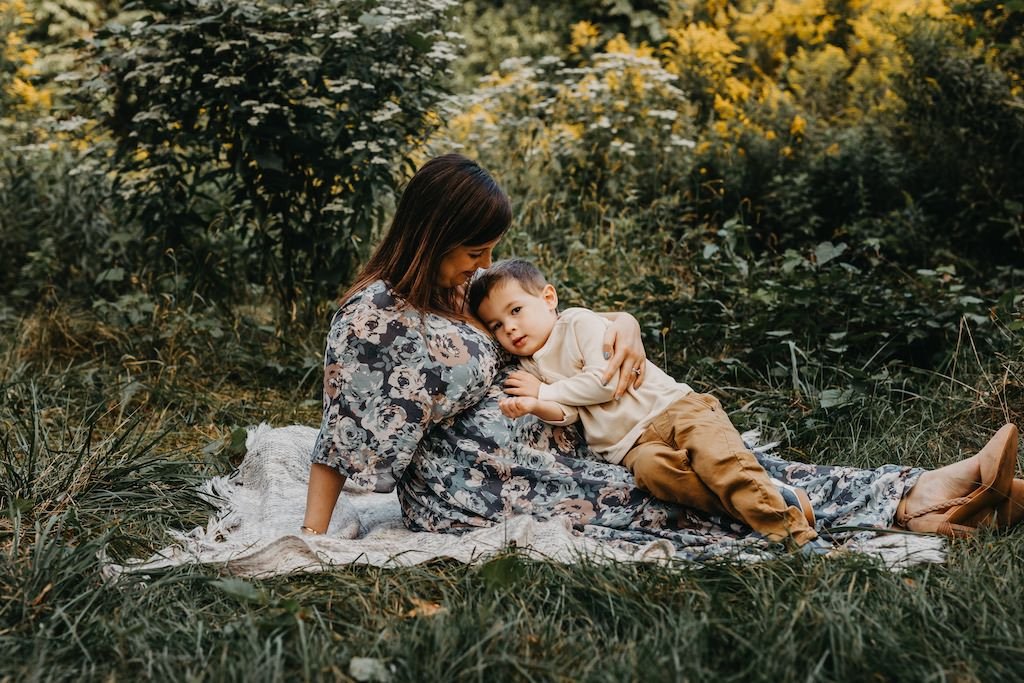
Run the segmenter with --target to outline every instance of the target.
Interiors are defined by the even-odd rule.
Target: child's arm
[[[505,392],[513,396],[532,397],[568,406],[585,406],[606,403],[614,398],[616,387],[612,384],[606,385],[602,383],[605,364],[603,353],[603,334],[606,326],[597,313],[588,312],[575,316],[572,322],[572,330],[577,348],[576,354],[582,367],[576,375],[546,385],[528,373],[521,371],[511,372],[505,384]],[[565,343],[573,343],[567,338]]]
[[[531,413],[546,422],[561,425],[571,424],[578,419],[578,411],[573,408],[564,406],[552,401],[543,401],[534,397],[513,397],[499,400],[499,407],[506,416],[514,419]]]

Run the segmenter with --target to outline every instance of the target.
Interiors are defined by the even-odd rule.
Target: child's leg
[[[787,504],[767,473],[743,442],[740,435],[714,396],[693,393],[675,402],[651,423],[650,428],[670,445],[689,453],[690,465],[707,487],[717,495],[727,513],[768,537],[776,540],[791,537],[800,545],[817,537],[801,510]]]
[[[709,489],[691,467],[687,451],[678,449],[665,443],[652,429],[648,428],[621,462],[633,475],[637,486],[661,500],[681,504],[691,508],[714,514],[725,515],[729,514],[722,505],[717,495]]]

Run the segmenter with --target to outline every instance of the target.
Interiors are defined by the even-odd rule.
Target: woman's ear
[[[542,291],[541,296],[548,305],[549,310],[557,310],[558,304],[558,299],[556,289],[550,284],[546,284]]]

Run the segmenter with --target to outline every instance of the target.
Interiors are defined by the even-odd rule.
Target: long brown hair
[[[512,216],[509,199],[489,173],[476,162],[458,154],[447,154],[430,160],[416,172],[402,193],[389,230],[342,299],[344,301],[373,281],[381,279],[387,282],[395,294],[420,311],[459,315],[456,306],[457,290],[437,287],[436,280],[443,257],[456,247],[482,245],[500,238],[510,226]]]

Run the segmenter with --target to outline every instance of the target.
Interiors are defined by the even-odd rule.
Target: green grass
[[[0,680],[348,680],[353,657],[376,659],[395,681],[452,680],[800,680],[998,681],[1024,678],[1024,533],[987,534],[952,544],[949,563],[892,573],[871,558],[853,555],[827,559],[790,557],[754,565],[553,565],[506,554],[477,567],[442,561],[402,570],[356,567],[256,581],[220,575],[216,567],[186,567],[104,584],[100,560],[142,556],[167,543],[163,528],[188,528],[204,520],[207,510],[191,486],[205,476],[228,471],[241,454],[229,444],[233,429],[265,418],[276,424],[317,422],[316,384],[293,354],[314,354],[313,344],[274,353],[279,362],[299,368],[290,373],[267,369],[265,340],[230,339],[212,348],[186,328],[145,358],[133,357],[130,335],[109,334],[85,323],[62,343],[38,330],[57,323],[44,317],[7,324],[0,340]],[[863,399],[830,414],[802,406],[792,387],[753,374],[721,393],[731,405],[748,405],[737,422],[768,427],[767,437],[785,437],[784,456],[866,465],[896,460],[932,466],[977,447],[1003,419],[1020,419],[1020,355],[969,363],[966,350],[953,378],[907,370],[912,397],[898,383],[878,381]],[[210,360],[190,366],[181,360],[204,355]]]

